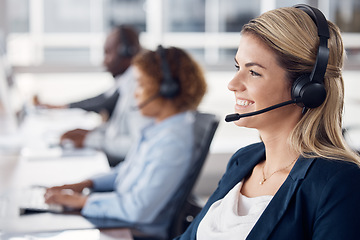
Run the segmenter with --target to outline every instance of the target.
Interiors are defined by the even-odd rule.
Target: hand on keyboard
[[[78,192],[76,192],[70,189],[62,189],[60,190],[47,190],[45,194],[45,202],[48,204],[59,204],[69,208],[76,209],[80,209],[85,205],[87,198],[88,197]]]
[[[46,191],[46,187],[32,187],[22,191],[21,196],[21,200],[19,208],[20,208],[20,213],[21,215],[26,214],[44,212],[51,212],[60,213],[64,211],[64,207],[62,205],[56,204],[49,204],[45,202],[45,200],[44,195]]]

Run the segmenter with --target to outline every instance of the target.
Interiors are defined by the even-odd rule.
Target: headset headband
[[[171,76],[170,68],[166,59],[165,49],[161,46],[163,45],[159,45],[157,49],[157,53],[159,54],[161,61],[161,67],[163,75],[163,78],[165,82],[171,82],[172,77]]]
[[[317,27],[319,39],[319,45],[315,64],[313,70],[310,75],[310,81],[314,80],[318,83],[320,79],[323,79],[325,74],[328,62],[329,53],[328,44],[328,40],[330,36],[329,31],[328,24],[326,19],[322,12],[316,8],[303,4],[298,4],[293,7],[300,9],[309,15]]]
[[[178,95],[180,91],[180,87],[177,79],[172,77],[170,67],[166,58],[166,53],[164,48],[160,45],[159,45],[156,51],[156,53],[160,56],[161,66],[163,77],[162,81],[160,85],[160,89],[159,92],[161,96],[171,99]]]

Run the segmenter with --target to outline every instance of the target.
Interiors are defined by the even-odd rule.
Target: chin
[[[236,121],[234,121],[234,124],[239,127],[250,128],[255,129],[253,128],[257,129],[254,125],[254,121],[252,117],[245,117],[247,118],[243,118]]]
[[[246,119],[240,119],[236,121],[234,121],[234,123],[235,125],[241,127],[248,127],[246,123],[247,122]]]

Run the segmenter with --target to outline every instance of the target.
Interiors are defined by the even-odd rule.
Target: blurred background
[[[222,120],[226,114],[233,112],[234,101],[233,96],[227,89],[227,84],[235,72],[234,57],[240,37],[239,33],[244,23],[270,9],[304,3],[320,8],[328,19],[336,23],[341,29],[347,53],[344,75],[346,91],[344,126],[352,129],[348,138],[352,146],[357,148],[360,144],[360,130],[357,130],[360,108],[359,82],[360,66],[360,0],[310,0],[306,1],[278,0],[101,0],[0,0],[0,50],[5,53],[12,70],[14,83],[18,86],[15,102],[31,104],[32,96],[37,95],[44,102],[52,104],[62,104],[86,98],[102,92],[112,85],[113,78],[102,66],[104,41],[108,31],[116,24],[131,24],[139,30],[141,43],[145,48],[154,49],[159,44],[182,47],[189,51],[201,64],[204,68],[209,86],[209,90],[199,110],[217,114],[221,118],[221,122],[213,141],[205,171],[216,182],[231,155],[239,148],[259,140],[256,131],[239,128]],[[206,191],[205,183],[201,191]]]

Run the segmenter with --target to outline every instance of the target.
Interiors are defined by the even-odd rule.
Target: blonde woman
[[[243,26],[239,47],[235,57],[235,64],[238,71],[228,85],[229,90],[235,93],[235,110],[237,114],[246,114],[291,100],[293,103],[259,114],[241,118],[234,123],[238,126],[258,129],[262,142],[245,147],[236,152],[230,160],[226,172],[219,183],[218,188],[209,199],[202,211],[195,219],[187,230],[179,239],[197,239],[201,240],[226,239],[244,239],[253,240],[272,239],[276,240],[319,239],[359,239],[360,233],[359,221],[360,211],[360,164],[359,157],[347,147],[341,133],[344,92],[342,73],[344,50],[339,29],[332,23],[326,20],[319,10],[306,5],[270,10]],[[315,88],[306,93],[308,84]],[[302,75],[308,79],[304,83]]]

